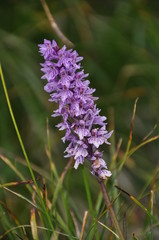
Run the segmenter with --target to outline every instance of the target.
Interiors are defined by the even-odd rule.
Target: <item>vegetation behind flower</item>
[[[65,35],[75,44],[76,48],[85,58],[83,62],[85,70],[90,73],[91,87],[96,88],[96,96],[99,96],[98,107],[102,109],[101,114],[108,117],[108,131],[115,129],[114,133],[110,139],[112,145],[103,147],[104,153],[104,158],[113,174],[106,184],[112,204],[115,209],[120,225],[124,227],[124,234],[133,239],[158,239],[157,219],[158,215],[158,158],[159,152],[158,141],[150,142],[157,139],[158,129],[155,125],[158,121],[158,95],[159,58],[158,54],[159,44],[158,17],[157,15],[158,3],[150,2],[124,2],[119,0],[117,4],[104,2],[100,6],[97,2],[84,1],[66,1],[47,1],[52,14]],[[92,175],[80,166],[77,171],[72,170],[72,163],[63,158],[64,146],[60,139],[63,135],[54,127],[60,119],[50,118],[46,129],[46,118],[55,106],[47,101],[47,95],[42,91],[43,85],[40,81],[39,63],[41,60],[37,52],[37,45],[45,37],[49,39],[55,38],[61,47],[63,44],[52,30],[39,2],[28,1],[26,6],[23,1],[19,6],[8,1],[1,1],[1,27],[0,31],[1,39],[0,47],[2,68],[11,102],[20,132],[34,172],[36,180],[47,208],[55,229],[54,238],[65,239],[82,235],[84,239],[110,239],[111,235],[110,229],[115,230],[111,225],[108,212],[102,199],[99,187]],[[1,207],[0,234],[12,230],[4,239],[14,239],[19,236],[25,239],[25,234],[30,239],[45,239],[49,238],[52,231],[34,184],[22,155],[8,110],[2,86],[0,90],[1,96],[0,110],[1,114],[0,134],[1,138],[0,152],[1,162]],[[139,97],[135,118],[132,122],[133,107],[136,97]],[[116,189],[114,184],[121,188]],[[68,237],[61,235],[65,233]]]

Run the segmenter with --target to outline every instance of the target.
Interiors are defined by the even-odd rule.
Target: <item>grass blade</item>
[[[39,238],[38,237],[37,226],[35,212],[35,208],[32,208],[31,211],[31,217],[30,221],[31,229],[33,240],[38,240]]]
[[[129,196],[129,198],[133,201],[142,209],[143,209],[150,218],[151,219],[156,223],[157,222],[158,222],[148,209],[143,205],[134,197],[124,190],[117,186],[115,186],[115,187],[124,193]],[[158,225],[159,227],[159,222]]]
[[[94,216],[94,211],[93,206],[92,199],[89,187],[88,182],[86,175],[86,173],[84,167],[82,167],[82,172],[84,184],[86,192],[88,202],[90,211],[93,216]]]
[[[129,157],[140,148],[145,145],[149,143],[158,139],[159,139],[159,135],[157,135],[153,137],[149,139],[148,139],[145,141],[136,146],[131,149],[130,150],[128,153],[128,157]]]
[[[18,229],[23,228],[31,228],[31,225],[27,225],[29,224],[25,225],[21,225],[14,227],[13,227],[9,229],[4,233],[1,235],[0,234],[0,239],[4,239],[4,237],[8,235],[10,233]],[[68,238],[69,239],[78,239],[77,237],[66,234],[56,231],[55,232],[60,235]],[[37,226],[37,229],[39,229],[50,232],[54,232],[53,231],[52,229],[49,229],[45,227]]]
[[[21,194],[11,190],[9,188],[5,187],[4,188],[4,189],[11,193],[24,200],[33,206],[38,209],[42,212],[44,211],[41,209],[35,204],[27,198],[22,195]]]
[[[54,228],[50,217],[46,209],[43,199],[42,199],[40,191],[38,186],[32,169],[31,166],[29,159],[24,146],[19,130],[14,116],[10,101],[6,86],[2,70],[1,63],[0,66],[0,73],[3,87],[5,95],[9,110],[13,123],[15,130],[17,134],[18,139],[23,153],[27,163],[28,167],[29,170],[32,178],[36,187],[38,195],[40,199],[42,207],[45,213],[47,219],[46,223],[47,221],[52,230],[54,230]]]
[[[85,211],[84,217],[83,220],[82,227],[80,235],[80,238],[78,239],[82,240],[83,238],[84,231],[86,223],[88,216],[88,211]]]
[[[129,138],[125,154],[123,158],[119,167],[118,172],[120,173],[125,162],[128,156],[129,151],[131,144],[132,141],[133,127],[135,116],[136,111],[136,107],[138,99],[138,97],[135,101],[134,106],[132,118],[131,122],[130,131]]]
[[[101,222],[99,221],[97,221],[98,223],[109,231],[118,239],[120,239],[118,235],[111,229],[107,226]]]

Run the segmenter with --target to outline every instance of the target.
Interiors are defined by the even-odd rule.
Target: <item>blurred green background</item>
[[[98,107],[102,109],[102,114],[108,116],[108,130],[114,128],[114,135],[111,140],[112,146],[116,146],[119,139],[123,139],[122,145],[119,155],[119,160],[125,150],[129,136],[130,126],[135,99],[139,97],[134,125],[132,146],[138,145],[159,121],[159,5],[158,1],[135,0],[129,1],[115,0],[111,1],[95,0],[84,1],[80,0],[47,0],[51,12],[63,33],[74,43],[76,49],[84,58],[83,64],[85,71],[89,73],[89,78],[91,82],[91,86],[97,89],[95,95],[99,96]],[[63,158],[64,145],[60,139],[64,133],[58,131],[55,127],[59,120],[50,117],[55,106],[48,102],[48,94],[43,91],[45,81],[41,80],[40,64],[43,60],[39,54],[37,44],[42,43],[44,38],[56,40],[61,47],[63,44],[51,27],[45,14],[40,1],[36,0],[5,0],[0,3],[0,58],[13,110],[28,154],[32,162],[47,171],[49,170],[49,162],[46,156],[45,147],[47,141],[46,132],[46,119],[49,118],[53,159],[60,173],[68,161]],[[158,166],[159,154],[158,140],[145,146],[136,153],[128,161],[118,179],[118,184],[130,193],[137,196],[151,175]],[[0,151],[12,159],[14,163],[18,164],[16,160],[23,157],[15,131],[8,110],[3,90],[0,83]],[[85,209],[87,205],[85,194],[79,173],[80,171],[73,170],[71,174],[71,193],[77,201],[77,205]],[[17,176],[12,173],[4,163],[0,162],[1,173],[0,178],[1,183],[18,180]],[[88,173],[94,199],[97,185],[92,176]],[[114,150],[105,146],[105,158],[110,165],[110,157]],[[29,171],[21,167],[22,172],[26,178],[30,178]],[[157,135],[159,131],[158,125],[153,134]],[[15,197],[15,206],[19,205]],[[157,195],[155,201],[159,200]]]

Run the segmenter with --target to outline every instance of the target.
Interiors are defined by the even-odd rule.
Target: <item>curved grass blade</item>
[[[11,193],[24,200],[33,206],[38,209],[42,212],[44,213],[42,209],[41,209],[35,204],[27,198],[20,194],[14,191],[13,191],[6,187],[3,187],[3,189],[4,189]]]
[[[42,169],[34,163],[31,163],[31,167],[35,172],[44,177],[48,180],[51,181],[50,177],[46,170],[44,169]],[[25,167],[27,167],[27,164],[25,160],[20,158],[15,158],[15,161]]]
[[[118,172],[120,173],[124,164],[127,159],[128,155],[132,140],[133,128],[134,121],[135,117],[136,109],[137,102],[139,98],[138,97],[135,101],[134,106],[132,118],[131,122],[130,131],[129,138],[127,146],[126,151],[119,167]]]
[[[158,222],[156,219],[147,208],[143,205],[134,197],[127,192],[121,188],[117,186],[115,186],[115,187],[124,193],[128,196],[129,196],[129,198],[133,201],[142,209],[143,209],[150,218],[151,219],[156,223],[158,224],[159,227],[159,223],[156,222]]]
[[[18,224],[19,226],[19,222],[13,213],[8,207],[6,204],[5,202],[4,204],[4,202],[0,200],[0,204],[7,210],[11,217],[13,219],[17,226]]]
[[[3,160],[16,174],[22,181],[25,181],[25,179],[21,173],[12,163],[9,159],[5,157],[1,154],[0,155],[1,160]],[[30,185],[26,185],[26,186],[28,190],[32,195],[33,191]]]
[[[74,45],[64,34],[59,27],[50,11],[50,10],[45,0],[41,0],[42,5],[46,15],[52,28],[61,41],[65,44],[70,47],[73,47]]]
[[[145,141],[136,146],[131,149],[129,150],[131,151],[129,151],[127,156],[129,157],[140,148],[145,145],[149,143],[158,139],[159,139],[159,135],[157,135],[153,137],[149,139],[148,139]]]
[[[118,239],[120,239],[118,235],[111,229],[107,226],[101,222],[99,221],[97,221],[98,223],[109,231]]]
[[[1,184],[0,183],[0,188],[8,187],[22,185],[32,184],[33,182],[33,180],[28,180],[26,181],[16,182],[12,182]],[[38,181],[38,178],[37,179]]]
[[[1,63],[0,66],[0,73],[3,87],[5,95],[9,110],[13,123],[15,130],[17,134],[18,139],[23,153],[27,163],[28,167],[29,170],[32,178],[36,187],[38,195],[40,199],[42,207],[45,213],[45,215],[47,219],[46,224],[48,221],[48,223],[52,230],[54,230],[54,229],[51,218],[50,217],[48,213],[44,202],[41,195],[40,190],[36,181],[36,179],[32,169],[31,166],[29,159],[24,146],[19,130],[15,119],[13,111],[11,105],[9,97],[6,86],[2,70]]]
[[[13,165],[12,161],[5,156],[0,153],[0,157],[2,161],[8,165],[16,174],[22,181],[25,181],[25,179],[19,170]],[[31,163],[31,168],[40,175],[44,177],[48,180],[50,181],[51,180],[49,176],[45,170],[43,169],[42,169],[33,163]],[[26,161],[23,159],[19,158],[15,158],[15,162],[16,162],[22,165],[23,166],[28,167]],[[31,190],[31,194],[32,193],[32,189],[28,189]]]
[[[19,238],[17,239],[23,240],[22,236],[21,238],[17,233],[13,233]]]
[[[16,227],[13,227],[9,229],[1,235],[0,234],[0,239],[2,239],[10,233],[14,231],[15,230],[22,228],[30,228],[31,230],[31,225],[27,225],[23,224],[25,225],[20,225]],[[62,236],[68,237],[68,239],[78,239],[77,237],[66,234],[56,231],[55,231],[56,233]],[[54,232],[53,231],[52,229],[44,228],[46,227],[37,226],[37,229],[39,229],[50,232]]]
[[[151,131],[144,137],[142,141],[145,141],[147,138],[148,140],[148,138],[154,131],[157,127],[157,124],[155,124]]]
[[[17,226],[20,225],[19,221],[18,220],[12,211],[8,208],[7,204],[3,202],[0,200],[0,204],[6,209],[10,216],[13,220]],[[24,229],[20,229],[20,231],[23,237],[24,236],[25,238],[25,234]]]
[[[0,155],[1,160],[2,160],[15,172],[17,176],[19,176],[22,181],[25,181],[25,179],[19,170],[14,166],[10,160],[1,154]]]

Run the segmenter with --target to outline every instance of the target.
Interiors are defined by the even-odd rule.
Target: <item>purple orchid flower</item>
[[[106,162],[103,159],[103,152],[98,149],[103,143],[109,144],[108,140],[114,131],[108,132],[106,129],[106,116],[100,116],[100,111],[96,106],[95,102],[98,98],[92,95],[96,90],[89,87],[90,81],[85,78],[89,75],[85,74],[83,68],[81,71],[81,62],[84,57],[80,57],[76,51],[71,49],[67,50],[66,46],[62,46],[61,50],[55,41],[44,40],[44,44],[39,44],[39,50],[45,61],[42,65],[41,69],[44,74],[42,78],[47,80],[47,83],[43,89],[51,95],[49,101],[59,103],[59,108],[55,110],[52,116],[54,117],[61,116],[63,121],[56,126],[61,130],[65,130],[65,136],[62,138],[63,142],[69,142],[69,144],[65,151],[65,157],[74,157],[75,162],[74,167],[76,170],[80,164],[83,164],[86,158],[91,164],[92,169],[91,173],[101,179],[105,179],[111,176],[111,172],[107,168]]]

